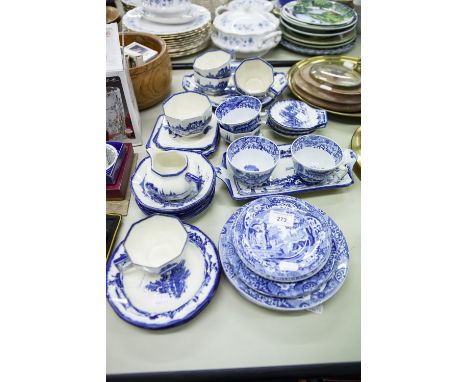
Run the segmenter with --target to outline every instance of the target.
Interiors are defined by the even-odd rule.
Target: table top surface
[[[107,302],[106,306],[107,350],[107,374],[162,372],[322,364],[360,361],[360,313],[361,307],[360,292],[361,232],[360,228],[361,194],[361,182],[355,175],[355,182],[351,187],[294,195],[324,210],[338,225],[345,235],[350,251],[349,274],[343,286],[333,298],[323,304],[323,312],[319,314],[308,312],[278,312],[265,309],[250,302],[240,295],[223,274],[216,292],[211,302],[198,316],[184,325],[171,329],[155,331],[142,329],[129,324],[118,317]],[[223,225],[236,210],[246,203],[232,200],[224,183],[217,178],[215,198],[206,212],[188,222],[203,230],[216,244]],[[353,133],[360,124],[360,120],[329,117],[328,126],[317,133],[332,138],[343,147],[349,147]],[[157,117],[162,113],[161,103],[140,113],[142,129],[143,145],[135,148],[140,160],[146,156],[145,146]],[[123,218],[116,244],[121,241],[132,223],[145,217],[132,196],[127,217]],[[278,47],[264,58],[271,60],[290,60],[305,58]],[[182,91],[181,80],[188,70],[174,70],[171,93]],[[280,137],[263,125],[260,133],[278,144],[291,143],[288,139]],[[228,145],[221,139],[217,151],[210,159],[213,165],[218,166]],[[347,55],[360,56],[360,39]],[[280,98],[295,98],[287,88]],[[193,57],[173,61],[176,62],[190,62]],[[289,68],[276,68],[277,71],[287,72]]]

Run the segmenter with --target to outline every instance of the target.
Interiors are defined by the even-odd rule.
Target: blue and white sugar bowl
[[[329,138],[318,135],[308,135],[297,138],[291,145],[291,152],[295,170],[298,176],[307,182],[318,183],[325,181],[330,176],[336,174],[343,177],[354,164],[356,160],[356,155],[352,150],[348,149],[343,150],[337,143]]]
[[[258,97],[264,96],[269,92],[274,80],[274,71],[272,66],[264,60],[260,58],[251,58],[243,61],[239,64],[234,74],[234,81],[237,91],[243,94]]]
[[[142,268],[146,271],[155,274],[161,274],[170,270],[179,264],[183,257],[184,250],[188,240],[188,234],[180,220],[175,217],[156,214],[134,223],[130,228],[123,242],[125,251],[130,259],[132,264]]]
[[[220,104],[215,111],[215,116],[218,122],[218,126],[223,129],[232,133],[243,133],[255,130],[261,121],[261,113],[262,103],[258,98],[243,95],[231,97]]]
[[[170,129],[173,133],[182,136],[201,134],[210,121],[212,116],[212,107],[210,101],[207,96],[196,92],[181,92],[172,95],[165,100],[162,105],[165,116]]]
[[[203,180],[198,176],[187,171],[188,165],[188,160],[186,155],[183,151],[173,150],[165,151],[151,147],[147,149],[152,164],[149,168],[144,181],[144,189],[152,198],[164,201],[174,201],[184,199],[195,191],[199,191],[202,185]]]
[[[236,179],[248,185],[255,186],[266,182],[270,177],[278,162],[280,155],[279,147],[273,142],[266,138],[258,136],[249,136],[240,138],[231,143],[227,150],[226,156],[228,168]]]

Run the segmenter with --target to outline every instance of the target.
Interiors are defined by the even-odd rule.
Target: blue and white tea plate
[[[119,317],[131,324],[148,329],[161,329],[168,328],[183,324],[193,318],[205,308],[213,296],[219,283],[220,273],[220,265],[217,248],[210,238],[197,228],[188,224],[184,224],[189,240],[184,252],[182,261],[173,269],[161,275],[149,273],[140,268],[132,266],[124,248],[123,242],[118,246],[107,263],[106,275],[106,293],[109,303]]]
[[[281,132],[288,133],[302,133],[311,132],[320,127],[324,127],[328,121],[327,114],[325,110],[313,108],[304,102],[292,99],[278,100],[270,106],[267,112],[268,116]]]
[[[291,139],[295,139],[303,135],[307,135],[313,133],[315,130],[326,127],[326,125],[316,126],[313,130],[305,132],[293,132],[287,131],[287,132],[282,128],[277,125],[268,118],[265,124],[273,131],[277,134],[285,138]]]
[[[176,201],[166,201],[149,195],[144,188],[144,181],[151,163],[149,155],[140,162],[131,178],[130,183],[131,190],[139,206],[144,212],[170,214],[178,216],[189,214],[205,203],[211,195],[214,189],[216,181],[215,171],[212,165],[203,155],[189,151],[187,151],[188,166],[187,171],[202,178],[203,182],[199,193],[195,190],[187,198]]]
[[[337,244],[332,236],[332,250],[330,256],[324,266],[315,274],[311,277],[301,281],[289,283],[277,282],[263,278],[245,266],[235,251],[226,251],[225,255],[227,261],[234,270],[237,277],[250,288],[265,295],[280,298],[296,298],[309,294],[318,289],[327,281],[332,277],[334,270],[334,266],[337,255]],[[234,232],[233,228],[235,220],[231,225],[227,224],[226,236],[230,238],[229,242],[234,243]],[[236,219],[242,211],[238,210],[234,215]]]
[[[182,136],[172,133],[168,125],[164,114],[162,114],[156,119],[153,130],[147,143],[146,148],[154,147],[155,148],[160,148],[164,150],[175,150],[192,151],[202,154],[206,157],[210,156],[216,151],[219,141],[219,133],[215,118],[212,117],[209,123],[203,132],[197,135]]]
[[[287,86],[287,74],[280,72],[274,72],[274,80],[272,85],[269,90],[273,95],[268,94],[262,97],[258,97],[262,103],[262,107],[269,105],[274,99],[283,93]],[[213,95],[206,94],[210,100],[214,109],[227,99],[233,96],[242,95],[235,89],[232,77],[230,78],[229,84],[225,91],[225,94],[215,96]],[[182,84],[183,88],[187,91],[195,91],[203,94],[202,90],[196,82],[194,78],[194,74],[190,74],[183,77]]]
[[[232,235],[233,226],[238,217],[243,212],[244,206],[233,214],[224,225],[221,232],[218,245],[221,262],[225,275],[231,283],[240,293],[244,297],[248,300],[258,305],[269,309],[283,311],[294,311],[310,309],[323,303],[335,295],[342,286],[348,274],[349,262],[349,250],[344,235],[335,222],[322,211],[318,210],[327,219],[327,223],[331,230],[332,239],[334,243],[334,254],[336,258],[333,268],[332,276],[316,290],[302,297],[294,298],[282,298],[267,296],[254,290],[243,282],[238,273],[238,267],[230,262],[231,259],[237,256],[231,239]]]
[[[227,168],[226,163],[226,155],[224,152],[221,166],[215,168],[217,177],[223,181],[227,187],[232,199],[237,200],[245,200],[257,198],[268,195],[289,194],[299,193],[329,189],[348,187],[354,184],[353,171],[353,164],[348,165],[348,172],[337,171],[324,182],[315,184],[304,182],[295,172],[289,144],[279,145],[280,153],[280,158],[275,168],[268,181],[261,185],[255,186],[248,186],[236,180]]]
[[[246,205],[233,227],[236,233],[233,238],[234,247],[241,260],[250,270],[267,279],[280,282],[294,282],[303,280],[316,274],[326,263],[331,253],[331,233],[326,221],[316,207],[297,198],[283,195],[274,195],[260,198]]]

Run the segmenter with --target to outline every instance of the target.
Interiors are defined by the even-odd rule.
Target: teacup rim
[[[294,148],[294,144],[298,141],[302,139],[317,137],[323,138],[333,143],[338,147],[339,147],[342,157],[343,157],[344,153],[343,149],[337,142],[332,139],[331,138],[320,135],[314,134],[310,134],[306,135],[303,135],[297,138],[291,143],[290,147],[291,155],[293,159],[293,160],[310,170],[318,172],[323,172],[323,173],[331,171],[336,169],[340,165],[341,161],[337,163],[332,167],[325,169],[321,169],[309,166],[305,164],[298,159],[295,154]]]
[[[259,106],[257,111],[260,113],[262,109],[262,103],[260,99],[254,96],[241,94],[236,96],[230,97],[225,100],[217,106],[214,112],[217,122],[231,126],[236,126],[245,124],[249,122],[255,118],[253,118],[250,120],[232,124],[230,123],[223,122],[219,119],[217,114],[219,109],[221,108],[221,106],[226,104],[233,99],[238,98],[247,98],[247,97],[255,100],[255,101],[258,105]]]
[[[265,137],[261,136],[244,136],[236,139],[230,143],[226,151],[226,159],[229,163],[232,166],[236,169],[246,173],[249,174],[256,174],[266,172],[272,170],[270,169],[274,169],[278,162],[280,158],[280,150],[277,144],[275,143],[271,140]],[[272,144],[277,148],[277,154],[274,159],[274,164],[270,167],[260,172],[251,170],[241,169],[233,164],[230,159],[228,154],[229,148],[230,150],[231,145],[233,145],[238,141],[247,139],[251,139],[252,138],[256,140],[263,140],[267,141]]]
[[[167,103],[174,97],[180,95],[188,93],[193,93],[202,96],[206,99],[210,111],[212,110],[212,106],[210,100],[208,96],[202,93],[195,91],[182,91],[173,94],[169,96],[162,102],[162,107],[163,113],[167,118],[167,114],[165,109],[164,108]],[[203,113],[202,115],[196,115],[189,117],[183,119],[187,120],[190,120],[196,118],[203,117]],[[170,118],[179,119],[181,118],[177,117],[170,116]]]

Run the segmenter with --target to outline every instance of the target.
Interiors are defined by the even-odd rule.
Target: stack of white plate
[[[191,4],[191,10],[189,14],[184,16],[184,20],[180,20],[175,23],[168,23],[168,19],[161,21],[161,19],[156,18],[142,7],[136,7],[125,14],[122,20],[123,24],[128,30],[156,35],[164,39],[168,48],[169,55],[172,57],[178,57],[192,54],[202,50],[207,47],[210,41],[211,29],[211,15],[208,9],[199,5]]]
[[[326,0],[296,0],[288,3],[281,8],[280,22],[283,34],[281,44],[286,48],[301,54],[312,55],[329,55],[340,54],[349,51],[355,42],[357,33],[356,29],[358,17],[355,11],[351,8],[343,3]]]
[[[331,298],[342,286],[348,273],[349,251],[343,234],[335,222],[321,210],[297,198],[280,195],[264,196],[245,205],[234,213],[225,224],[221,232],[219,243],[219,252],[223,268],[228,279],[243,296],[252,302],[268,309],[291,311],[311,309]]]

